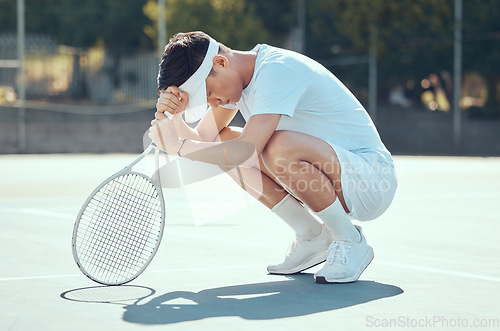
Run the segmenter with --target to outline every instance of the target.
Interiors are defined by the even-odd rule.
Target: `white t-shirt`
[[[258,52],[253,76],[250,83],[243,91],[241,99],[234,106],[239,109],[246,122],[252,115],[265,114],[283,114],[276,130],[288,130],[304,133],[321,139],[335,146],[339,146],[354,153],[375,152],[387,161],[392,162],[391,155],[383,144],[377,131],[371,119],[362,105],[337,77],[319,63],[301,54],[259,43],[253,50]]]

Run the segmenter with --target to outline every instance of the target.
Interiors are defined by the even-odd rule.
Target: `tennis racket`
[[[98,283],[108,285],[120,285],[131,281],[140,275],[152,260],[158,249],[163,233],[165,217],[165,205],[159,179],[159,149],[152,143],[139,157],[122,170],[111,176],[102,183],[92,192],[83,205],[78,215],[73,229],[72,244],[73,257],[80,270],[89,278]],[[131,171],[134,166],[154,149],[155,153],[156,176],[154,180],[144,174]]]

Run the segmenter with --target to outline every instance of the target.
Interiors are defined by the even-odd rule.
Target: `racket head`
[[[147,176],[141,173],[128,171],[127,168],[122,171],[108,178],[95,189],[84,203],[76,219],[73,231],[72,242],[73,257],[82,273],[95,282],[106,285],[121,285],[131,281],[140,275],[152,260],[157,251],[162,238],[165,220],[165,205],[161,188]]]

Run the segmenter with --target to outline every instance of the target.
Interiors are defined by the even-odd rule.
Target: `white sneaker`
[[[285,258],[284,262],[274,265],[269,265],[266,270],[271,274],[291,274],[298,273],[317,265],[325,261],[328,254],[328,248],[333,239],[330,233],[326,227],[322,224],[322,231],[320,235],[314,239],[308,240],[297,238],[291,245]]]
[[[354,243],[349,241],[336,241],[332,242],[329,248],[329,253],[324,267],[315,274],[314,277],[316,283],[342,283],[355,282],[373,259],[374,255],[372,247],[367,244],[366,240],[361,231],[361,227],[355,226],[359,232],[362,240],[358,243]]]

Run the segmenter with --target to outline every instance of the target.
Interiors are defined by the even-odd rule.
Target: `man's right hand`
[[[159,97],[157,101],[156,107],[157,111],[163,113],[167,112],[173,115],[177,115],[182,116],[182,114],[186,109],[187,104],[189,100],[189,96],[187,92],[182,92],[175,86],[169,86],[166,90],[162,90]]]

